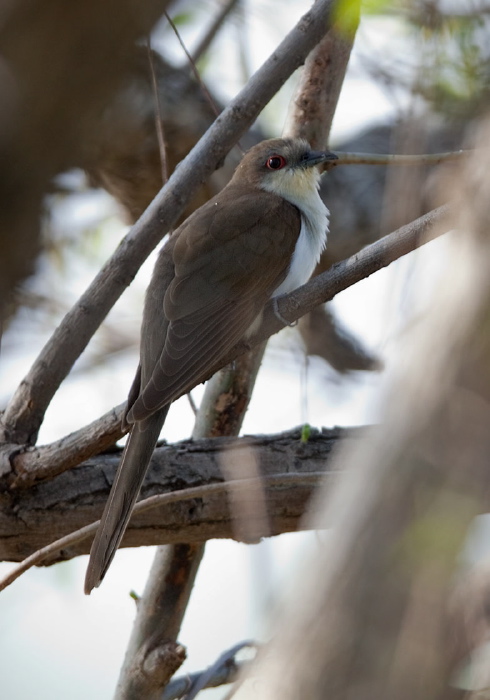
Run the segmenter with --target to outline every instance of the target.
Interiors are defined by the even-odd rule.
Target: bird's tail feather
[[[130,434],[120,463],[96,534],[91,549],[89,562],[86,574],[84,591],[88,594],[101,583],[113,558],[123,536],[142,485],[154,449],[167,415],[169,406],[166,406],[140,423],[134,425]]]

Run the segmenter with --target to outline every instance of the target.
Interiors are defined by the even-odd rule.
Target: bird
[[[145,299],[141,331],[139,367],[129,393],[123,421],[129,429],[129,436],[91,548],[84,589],[87,595],[102,582],[123,536],[171,403],[206,379],[209,373],[238,341],[250,338],[260,325],[263,309],[268,302],[295,289],[308,281],[326,244],[330,213],[319,195],[319,164],[338,158],[332,151],[314,151],[303,138],[277,138],[263,141],[245,153],[231,180],[220,192],[188,217],[169,238],[159,253]]]

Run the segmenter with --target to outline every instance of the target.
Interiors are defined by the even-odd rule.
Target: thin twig
[[[188,60],[194,75],[207,101],[215,115],[217,118],[219,116],[220,112],[201,76],[194,60],[187,48],[175,24],[166,11],[164,14],[173,30]]]
[[[151,45],[151,39],[148,35],[147,42],[147,50],[151,76],[153,93],[155,108],[155,125],[159,147],[159,151],[162,173],[162,187],[168,180],[168,171],[166,151],[166,147],[163,129],[163,119],[161,111],[161,107],[152,50]]]
[[[264,476],[259,479],[237,479],[230,482],[223,482],[192,487],[175,492],[155,495],[137,503],[133,510],[133,515],[140,514],[154,508],[196,498],[204,498],[215,495],[223,495],[231,489],[240,489],[250,487],[256,487],[258,482],[265,487],[270,484],[276,486],[293,484],[300,486],[316,485],[320,479],[324,476],[324,472],[310,472],[306,474],[296,473]],[[4,590],[29,569],[40,564],[50,556],[63,549],[75,545],[96,532],[100,519],[73,532],[38,550],[25,559],[0,581],[0,591]]]
[[[187,394],[187,398],[191,409],[195,417],[197,415],[198,411],[198,409],[191,392],[190,390]]]
[[[360,164],[379,165],[424,165],[422,164],[435,165],[447,161],[459,160],[475,153],[471,150],[459,150],[459,151],[430,154],[409,155],[387,154],[377,154],[349,153],[335,152],[339,159],[329,163],[329,169],[342,165]]]

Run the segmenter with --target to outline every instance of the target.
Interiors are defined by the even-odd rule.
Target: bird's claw
[[[274,297],[273,302],[273,310],[275,315],[285,326],[292,327],[296,326],[298,324],[298,320],[296,320],[292,322],[287,321],[281,314],[279,311],[278,304],[278,297]]]

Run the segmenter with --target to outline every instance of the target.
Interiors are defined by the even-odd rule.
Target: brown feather
[[[245,333],[286,275],[301,225],[299,211],[285,200],[265,192],[238,185],[230,186],[199,210],[198,227],[192,215],[172,237],[172,258],[175,274],[166,291],[163,302],[165,316],[170,322],[160,356],[155,363],[150,378],[144,370],[141,392],[128,414],[129,422],[142,420],[203,380],[210,366],[215,365]],[[141,333],[145,336],[145,324]]]
[[[122,538],[171,402],[206,378],[207,373],[250,328],[276,290],[287,277],[302,225],[301,213],[291,201],[297,201],[297,190],[306,202],[310,193],[314,194],[317,180],[304,174],[310,152],[307,143],[300,140],[273,140],[259,145],[247,153],[229,185],[218,195],[188,218],[170,238],[161,251],[147,292],[141,332],[140,364],[129,395],[125,421],[133,426],[92,547],[85,585],[86,594],[100,583]],[[278,178],[266,169],[266,160],[278,151],[284,153],[297,173],[296,179],[281,180],[294,193],[280,195],[261,185],[262,179]],[[321,223],[327,216],[319,210],[317,235],[323,235]],[[318,162],[317,154],[311,153],[311,166]]]

